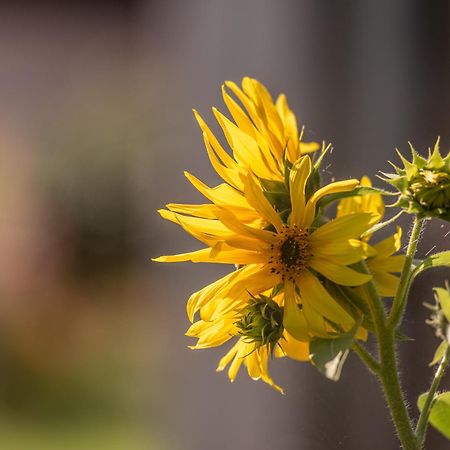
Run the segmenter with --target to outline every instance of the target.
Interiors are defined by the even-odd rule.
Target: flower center
[[[271,273],[280,274],[283,280],[294,280],[306,266],[311,256],[310,246],[307,231],[295,225],[291,227],[285,226],[277,236],[278,241],[270,247],[272,252],[269,262]]]

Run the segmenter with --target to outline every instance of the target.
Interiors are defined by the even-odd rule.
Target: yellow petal
[[[248,203],[242,193],[227,184],[221,184],[213,188],[208,187],[197,178],[188,172],[184,172],[186,177],[193,185],[196,189],[212,202],[218,205],[231,205],[242,208],[249,209]]]
[[[317,278],[306,269],[301,275],[297,281],[303,301],[303,304],[308,304],[319,313],[331,321],[341,325],[349,324],[354,322],[353,318],[342,308],[323,286]]]
[[[331,244],[331,241],[341,242],[353,238],[359,238],[363,232],[371,227],[374,216],[370,213],[357,213],[334,219],[320,227],[311,233],[310,238],[311,244],[318,247],[324,244],[327,245]]]
[[[243,105],[247,111],[254,124],[258,127],[261,120],[252,101],[235,83],[230,81],[225,81],[225,85],[233,92]]]
[[[292,282],[286,282],[284,287],[285,295],[285,300],[283,322],[284,328],[296,339],[305,342],[309,340],[308,328],[304,314],[299,308],[296,300],[295,287]]]
[[[282,353],[277,353],[277,356],[286,356],[292,359],[300,361],[309,361],[309,344],[306,342],[298,341],[285,330],[282,339],[279,341]]]
[[[244,361],[244,357],[251,351],[248,344],[246,344],[241,341],[240,340],[241,343],[237,350],[237,352],[229,368],[228,372],[228,376],[231,382],[235,382],[234,381],[241,366]]]
[[[218,240],[230,235],[230,230],[216,219],[215,220],[190,217],[175,213],[171,211],[163,210],[159,210],[160,215],[165,219],[178,224],[188,233],[197,239],[209,245],[213,245]]]
[[[206,133],[203,133],[203,136],[208,156],[213,167],[219,176],[226,182],[237,189],[242,191],[242,183],[240,175],[241,171],[235,168],[228,168],[222,165],[215,154],[211,145],[209,141]]]
[[[383,240],[375,245],[374,246],[377,252],[380,257],[386,257],[391,255],[398,251],[401,247],[401,243],[402,229],[399,227],[397,227],[397,232],[393,235]]]
[[[211,144],[215,152],[225,165],[226,167],[231,168],[236,168],[237,164],[229,154],[225,151],[207,125],[197,111],[193,110],[196,119],[201,129],[207,136],[208,140]]]
[[[249,174],[245,181],[244,191],[248,201],[261,215],[279,231],[283,228],[283,224],[281,218],[273,208],[267,199],[264,195],[260,187],[257,186],[251,174]]]
[[[248,374],[253,380],[257,380],[261,378],[261,369],[257,351],[256,350],[246,356],[245,361],[246,367],[247,365]]]
[[[300,155],[299,152],[299,139],[297,123],[295,115],[290,109],[287,102],[285,94],[281,94],[278,98],[276,102],[276,108],[283,122],[287,141],[287,156],[289,161],[293,162],[297,160]]]
[[[258,176],[264,178],[270,177],[270,172],[267,167],[265,164],[264,166],[259,147],[254,139],[241,130],[214,107],[213,111],[222,129],[229,144],[233,151],[234,156],[236,160],[240,164],[247,169],[252,171]]]
[[[358,272],[345,266],[340,266],[324,259],[316,257],[313,257],[309,262],[309,266],[335,283],[347,286],[356,286],[364,284],[371,280],[373,276]],[[331,262],[332,258],[330,258]]]
[[[374,281],[377,289],[380,295],[384,297],[395,297],[399,283],[399,277],[393,275],[388,273],[378,272],[374,272]]]
[[[225,287],[220,291],[215,294],[215,296],[200,309],[200,317],[204,320],[213,320],[233,310],[241,309],[252,295],[256,296],[276,286],[280,281],[279,277],[274,275],[269,272],[266,266],[262,265],[249,265],[247,271],[242,271],[231,287]]]
[[[339,202],[337,209],[337,217],[342,217],[340,216],[361,212],[371,212],[377,216],[377,223],[384,216],[384,203],[381,195],[377,193],[373,194],[368,194],[360,196],[356,196],[343,199]],[[367,176],[363,176],[360,182],[360,185],[366,187],[370,187],[373,185]]]
[[[337,182],[331,183],[321,188],[314,193],[309,200],[306,205],[304,217],[302,221],[299,225],[307,229],[312,223],[315,217],[317,203],[323,196],[334,193],[347,192],[353,190],[359,183],[359,181],[355,179],[350,179]]]
[[[267,245],[263,245],[264,243],[269,244],[273,243],[275,238],[275,234],[269,231],[254,228],[244,224],[232,213],[226,209],[218,207],[214,210],[217,217],[225,227],[239,235],[259,240],[261,243],[261,250],[267,248]]]
[[[350,239],[346,241],[338,241],[336,242],[332,241],[327,244],[323,244],[321,240],[318,244],[317,241],[311,243],[311,252],[318,257],[325,259],[332,257],[334,262],[343,265],[349,265],[355,263],[364,259],[366,253],[362,241]]]
[[[225,250],[213,253],[211,248],[202,249],[195,251],[172,255],[166,255],[151,259],[156,262],[179,262],[190,261],[195,263],[199,263],[203,262],[207,263],[230,264],[252,264],[267,263],[267,256],[264,254],[240,249],[236,249],[224,246]]]
[[[238,340],[233,346],[225,355],[225,356],[220,359],[218,366],[216,370],[217,372],[223,371],[235,356],[242,344],[241,340]]]
[[[385,258],[375,258],[367,260],[367,264],[371,272],[388,272],[397,273],[402,271],[403,265],[405,257],[404,255],[398,255]]]
[[[208,302],[215,298],[215,296],[225,288],[229,290],[239,278],[241,276],[247,276],[248,272],[252,273],[256,269],[252,267],[247,266],[232,272],[199,290],[191,295],[187,303],[187,314],[190,321],[192,322],[197,311]]]
[[[320,149],[321,147],[320,143],[314,142],[306,142],[300,141],[299,144],[300,154],[302,155],[314,152]]]
[[[207,322],[200,320],[195,323],[187,330],[186,335],[192,337],[197,337],[199,342],[194,346],[190,346],[191,349],[201,349],[214,347],[222,345],[230,339],[235,334],[236,334],[234,322],[235,322],[235,317],[224,317],[212,322]]]
[[[306,183],[311,172],[312,165],[309,156],[304,156],[295,162],[290,172],[289,182],[290,188],[290,194],[292,210],[291,217],[291,224],[300,224],[302,221],[302,217],[304,213],[305,203],[305,189]]]
[[[214,205],[208,204],[178,204],[173,203],[165,205],[170,211],[200,218],[217,219],[213,213],[213,209]]]
[[[222,92],[224,101],[237,125],[240,129],[250,136],[255,137],[255,128],[252,122],[241,108],[235,101],[226,91],[224,86],[222,86]]]

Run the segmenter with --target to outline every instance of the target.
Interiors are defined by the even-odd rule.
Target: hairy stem
[[[398,326],[402,319],[405,311],[407,297],[411,282],[411,271],[413,260],[424,222],[424,219],[419,219],[416,215],[413,225],[401,274],[400,279],[400,283],[395,297],[393,303],[389,318],[389,325],[394,328]]]
[[[436,371],[430,389],[428,393],[421,413],[416,427],[416,434],[419,445],[422,446],[425,439],[426,432],[430,413],[436,398],[436,393],[438,389],[450,359],[450,347],[448,347],[444,355],[441,360],[437,370]]]
[[[353,350],[372,373],[378,374],[380,370],[380,364],[369,352],[369,351],[360,344],[356,342],[353,345]]]
[[[420,446],[417,441],[401,387],[398,366],[396,358],[394,329],[391,327],[386,327],[378,338],[381,362],[381,368],[379,378],[382,384],[391,415],[399,438],[402,444],[403,450],[419,450]]]
[[[374,323],[379,352],[380,364],[377,374],[383,388],[393,422],[400,441],[404,450],[419,450],[420,448],[417,441],[401,387],[396,356],[395,339],[395,327],[388,323],[384,306],[373,282],[373,280],[365,285],[369,307]],[[403,276],[408,278],[410,275],[411,264],[408,271],[404,271]]]

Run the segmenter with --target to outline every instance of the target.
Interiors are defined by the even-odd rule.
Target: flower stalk
[[[400,283],[395,297],[393,303],[389,318],[389,325],[395,328],[399,325],[403,317],[405,311],[407,298],[411,282],[411,271],[414,257],[423,227],[424,219],[421,219],[415,216],[411,233],[400,278]]]
[[[426,398],[425,403],[419,418],[415,431],[420,448],[421,448],[425,439],[430,413],[434,403],[436,399],[436,393],[442,380],[443,376],[448,365],[450,360],[450,347],[448,347],[441,360],[437,370],[436,371],[429,391]]]

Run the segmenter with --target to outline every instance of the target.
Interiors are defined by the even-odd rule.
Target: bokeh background
[[[388,169],[387,159],[396,160],[394,146],[406,151],[408,139],[423,151],[441,134],[443,148],[450,147],[450,3],[446,0],[345,1],[193,0],[53,1],[31,2],[21,0],[0,2],[0,448],[7,450],[195,450],[392,449],[398,449],[378,386],[356,359],[350,357],[339,384],[324,379],[309,365],[282,360],[273,365],[273,375],[288,393],[282,397],[261,382],[251,382],[243,371],[234,385],[213,370],[224,349],[194,352],[187,349],[185,303],[187,296],[229,269],[204,265],[159,265],[148,260],[153,256],[198,248],[181,230],[161,220],[155,211],[168,202],[194,202],[202,199],[182,175],[187,169],[211,184],[218,181],[208,163],[201,137],[190,110],[195,107],[212,121],[211,105],[222,107],[220,83],[250,75],[263,81],[275,96],[284,91],[311,139],[332,141],[335,148],[324,178],[369,175]],[[436,345],[432,330],[423,326],[427,313],[420,304],[431,299],[431,286],[443,283],[448,271],[423,276],[415,284],[404,331],[416,341],[401,344],[401,363],[412,411],[418,394],[426,389],[432,373],[427,366]],[[418,254],[448,248],[450,225],[436,220],[429,225]],[[444,449],[449,445],[436,433],[430,432],[429,448]]]

